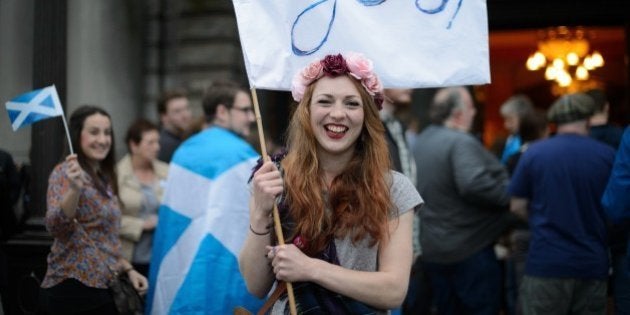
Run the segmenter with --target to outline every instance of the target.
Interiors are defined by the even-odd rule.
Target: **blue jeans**
[[[431,294],[427,277],[422,269],[422,264],[421,257],[418,257],[412,268],[408,291],[402,307],[402,314],[408,315],[423,314],[430,314],[431,310]],[[395,315],[395,313],[391,314]]]
[[[431,284],[434,302],[440,315],[463,314],[494,315],[498,314],[501,304],[501,290],[502,278],[500,265],[495,255],[493,247],[490,245],[462,261],[451,264],[444,264],[423,262],[424,270]]]

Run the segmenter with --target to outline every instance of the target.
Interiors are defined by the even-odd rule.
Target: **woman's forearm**
[[[249,292],[258,297],[264,297],[270,289],[275,279],[268,259],[266,246],[271,245],[271,234],[274,230],[269,228],[270,221],[268,216],[262,215],[260,211],[250,211],[250,224],[247,236],[243,247],[239,255],[239,268],[245,280]],[[255,210],[255,203],[250,199],[250,209]]]
[[[413,256],[411,243],[412,233],[413,211],[409,211],[395,220],[389,221],[389,237],[379,243],[378,263],[378,270],[374,272],[351,270],[319,260],[313,259],[311,266],[305,266],[311,272],[306,280],[314,282],[330,290],[355,299],[377,308],[384,309],[391,309],[401,305],[406,295]]]
[[[402,304],[406,294],[408,286],[409,276],[409,272],[391,271],[380,271],[372,272],[351,270],[340,266],[331,264],[317,259],[313,268],[314,272],[311,281],[320,285],[330,290],[362,302],[379,309],[390,309],[398,307]]]
[[[239,267],[244,278],[249,292],[254,295],[262,298],[268,293],[275,279],[272,272],[269,261],[266,256],[267,252],[266,247],[271,244],[270,238],[270,234],[264,235],[256,235],[250,230],[239,256]]]
[[[77,210],[80,195],[80,191],[76,189],[71,187],[72,188],[68,189],[64,195],[60,204],[61,209],[65,215],[69,218],[74,218],[76,214],[76,208]]]

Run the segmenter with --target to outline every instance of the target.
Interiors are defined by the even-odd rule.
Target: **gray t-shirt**
[[[340,264],[344,268],[361,271],[377,271],[378,267],[378,244],[370,247],[370,237],[366,238],[353,245],[351,238],[347,237],[342,239],[335,239],[335,243]],[[392,182],[390,189],[390,194],[392,202],[396,209],[392,209],[390,219],[401,215],[413,209],[419,209],[424,202],[414,186],[407,177],[400,173],[395,171],[390,171]],[[277,301],[272,308],[271,314],[283,314],[288,300],[284,298]],[[377,314],[387,314],[390,312],[386,310]]]
[[[155,190],[154,186],[158,184],[158,181],[153,185],[149,185],[141,184],[141,190],[143,198],[139,215],[140,218],[145,219],[151,215],[156,215],[160,204],[160,202]],[[153,242],[153,231],[143,231],[139,239],[134,248],[132,263],[147,264],[150,262]]]

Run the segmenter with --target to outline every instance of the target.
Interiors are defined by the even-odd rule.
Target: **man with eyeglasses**
[[[231,131],[244,138],[246,138],[250,135],[251,125],[255,121],[255,117],[250,96],[246,91],[234,83],[229,81],[220,81],[212,84],[206,91],[202,104],[206,119],[210,126],[220,127]]]
[[[253,311],[261,307],[263,301],[249,294],[239,271],[236,254],[240,251],[249,227],[249,193],[248,179],[259,155],[245,139],[250,135],[250,128],[255,119],[249,95],[245,89],[231,81],[216,81],[209,86],[204,94],[202,103],[207,125],[205,129],[184,141],[176,151],[170,164],[163,205],[160,209],[158,224],[155,234],[150,276],[151,288],[147,302],[148,311],[158,309],[170,313],[186,313],[193,309],[206,314],[230,314],[237,305]]]

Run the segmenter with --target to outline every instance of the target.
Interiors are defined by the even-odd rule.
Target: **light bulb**
[[[536,61],[533,56],[530,56],[527,60],[526,64],[526,68],[531,71],[534,71],[539,69],[538,65],[536,62]]]
[[[572,82],[571,76],[566,72],[565,71],[561,71],[558,75],[556,80],[561,87],[568,87]]]
[[[549,65],[546,69],[545,74],[545,79],[548,80],[552,80],[556,79],[558,71],[557,68],[550,66]]]
[[[578,66],[575,73],[577,79],[580,80],[586,80],[589,78],[589,74],[588,70],[584,67],[582,66]]]
[[[566,55],[566,60],[568,65],[573,66],[577,65],[579,62],[579,57],[576,52],[571,52]]]
[[[591,56],[591,59],[594,67],[600,67],[604,65],[604,60],[602,56],[599,52],[595,51]]]
[[[564,67],[564,62],[563,60],[559,58],[555,58],[553,61],[553,67],[559,69],[563,69]]]
[[[533,58],[538,66],[538,68],[541,68],[545,66],[546,64],[546,58],[541,52],[537,51],[533,56]]]
[[[589,70],[593,70],[595,68],[594,63],[591,56],[587,56],[583,61],[583,65],[585,69]]]

